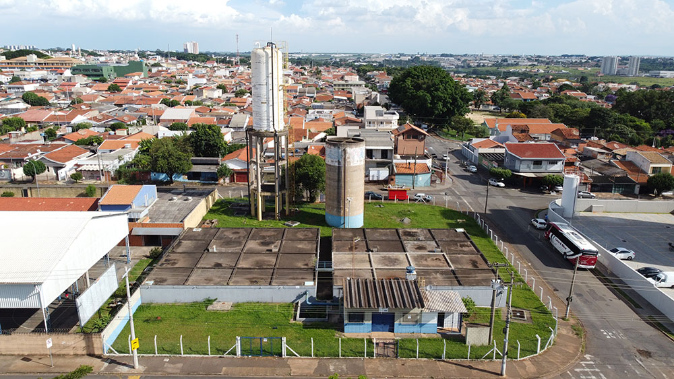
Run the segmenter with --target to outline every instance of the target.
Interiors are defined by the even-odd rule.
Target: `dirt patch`
[[[652,353],[650,351],[639,349],[637,349],[638,354],[643,357],[646,358],[652,358]]]

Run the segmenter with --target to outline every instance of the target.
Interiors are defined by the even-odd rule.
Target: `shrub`
[[[93,184],[92,186],[91,184],[86,187],[85,192],[88,197],[96,197],[97,193],[97,189]]]
[[[15,196],[14,192],[8,191],[4,191],[0,196],[1,197],[13,197]]]
[[[150,250],[149,256],[151,259],[155,259],[161,256],[162,252],[163,252],[162,248],[158,247],[155,247]]]

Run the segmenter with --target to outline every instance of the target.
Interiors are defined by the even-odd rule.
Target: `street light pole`
[[[131,299],[129,283],[129,272],[128,267],[125,267],[125,273],[124,275],[126,282],[127,302],[129,314],[129,318],[131,335],[131,339],[134,340],[136,339],[135,335],[135,331],[133,317],[133,312],[131,303]],[[137,349],[132,349],[133,359],[133,364],[135,370],[139,368]]]
[[[568,297],[566,298],[567,302],[567,305],[564,318],[568,320],[570,310],[570,306],[572,301],[572,297],[573,289],[577,272],[580,259],[580,255],[575,258],[577,259],[576,260],[574,270],[571,283]]]
[[[509,332],[512,314],[512,310],[511,306],[512,302],[512,294],[514,287],[514,279],[513,272],[510,272],[511,280],[509,288],[509,297],[507,306],[506,321],[505,331],[503,352],[502,357],[501,372],[501,376],[506,376],[506,364],[508,353],[508,346]]]
[[[487,211],[488,202],[489,188],[490,186],[488,180],[487,182],[487,187],[485,203],[485,206],[484,213],[486,217]]]

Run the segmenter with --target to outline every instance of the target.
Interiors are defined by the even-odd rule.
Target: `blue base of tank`
[[[363,214],[348,217],[344,217],[336,215],[331,215],[326,212],[325,217],[327,224],[334,227],[341,228],[362,228],[364,223],[364,218]]]

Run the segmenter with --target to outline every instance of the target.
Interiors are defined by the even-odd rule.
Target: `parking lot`
[[[582,212],[576,214],[572,221],[574,226],[586,235],[609,250],[615,247],[623,247],[634,251],[636,255],[633,261],[623,261],[634,269],[646,266],[657,267],[664,271],[674,271],[674,252],[670,251],[668,244],[670,242],[674,243],[674,215],[668,214],[609,213],[596,213]],[[674,296],[674,289],[664,289],[670,296]]]

